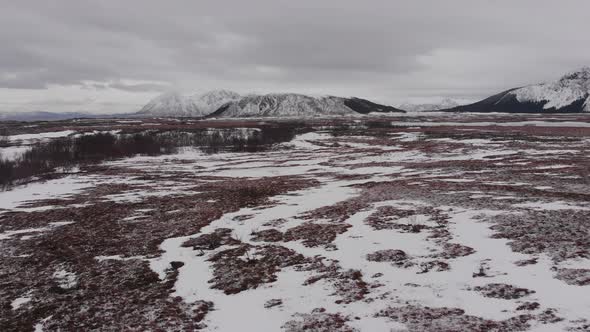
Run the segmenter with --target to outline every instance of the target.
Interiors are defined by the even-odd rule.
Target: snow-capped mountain
[[[449,111],[468,112],[499,112],[522,113],[567,113],[590,112],[590,67],[585,67],[579,70],[566,74],[557,81],[522,87],[508,90],[473,104],[461,106],[449,109]]]
[[[140,110],[137,115],[184,117],[201,117],[210,114],[224,104],[237,99],[240,97],[237,93],[225,90],[216,90],[205,93],[187,96],[181,94],[177,92],[167,92],[153,99]]]
[[[214,90],[201,94],[197,94],[190,97],[192,101],[199,109],[203,115],[207,115],[212,113],[220,107],[226,103],[240,99],[242,97],[237,93],[232,91],[226,90]]]
[[[201,114],[197,106],[191,98],[184,96],[177,92],[167,92],[153,99],[144,106],[138,113],[142,115],[163,116],[177,116],[181,117],[200,116]]]
[[[286,93],[275,93],[263,95],[249,95],[235,101],[227,103],[210,115],[213,117],[307,117],[351,115],[366,114],[374,112],[382,113],[387,112],[404,112],[390,106],[376,104],[364,99],[356,98],[346,98],[330,96],[314,97],[300,94]]]
[[[583,100],[584,111],[590,111],[590,67],[585,67],[577,71],[567,74],[556,82],[528,86],[523,88],[512,91],[510,94],[516,96],[516,99],[520,102],[544,103],[543,108],[559,110],[577,102],[579,103]]]
[[[355,113],[353,110],[345,106],[342,98],[330,97],[313,97],[297,94],[286,94],[276,93],[278,94],[256,95],[249,95],[244,97],[237,101],[231,102],[222,107],[211,116],[220,117],[278,117],[282,116],[289,117],[323,115],[351,115]]]
[[[413,112],[431,111],[435,111],[452,108],[461,105],[460,103],[453,99],[447,98],[443,98],[440,102],[436,103],[424,103],[420,104],[410,103],[405,103],[400,105],[399,108],[406,111]]]

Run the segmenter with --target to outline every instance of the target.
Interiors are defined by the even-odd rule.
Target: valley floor
[[[83,166],[66,176],[16,187],[0,193],[0,331],[154,330],[271,331],[590,331],[590,117],[567,116],[544,119],[538,116],[475,115],[468,118],[409,116],[392,119],[352,120],[339,130],[323,124],[312,124],[313,130],[263,152],[207,154],[188,148],[175,155],[142,156]]]

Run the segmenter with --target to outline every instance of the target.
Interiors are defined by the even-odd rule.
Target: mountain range
[[[277,94],[255,95],[251,95],[245,96],[237,100],[227,103],[209,116],[222,118],[235,117],[307,117],[330,116],[347,116],[374,113],[404,112],[403,111],[389,106],[377,104],[364,99],[356,98],[346,98],[330,96],[315,97],[298,94],[276,93]]]
[[[151,116],[206,117],[224,118],[247,117],[308,117],[353,115],[373,113],[404,112],[391,106],[377,104],[367,100],[358,98],[346,98],[330,96],[322,96],[318,97],[292,93],[274,93],[261,95],[253,94],[242,96],[234,92],[225,90],[215,90],[200,95],[184,96],[177,93],[166,93],[155,98],[140,110],[136,115]]]
[[[376,113],[391,113],[409,111],[485,112],[526,113],[553,113],[590,112],[590,67],[585,67],[567,74],[556,81],[510,89],[475,103],[463,105],[452,99],[443,99],[440,103],[422,104],[403,104],[398,108],[378,104],[364,99],[327,96],[320,97],[289,93],[276,93],[261,95],[251,94],[242,96],[235,92],[224,90],[216,90],[199,95],[183,96],[177,93],[166,93],[149,102],[136,116],[179,116],[229,118],[242,117],[308,117],[354,115]]]
[[[215,90],[204,93],[185,96],[177,92],[167,92],[151,100],[139,111],[135,113],[108,115],[101,115],[81,113],[22,112],[0,113],[0,121],[46,121],[79,118],[114,117],[204,117],[213,118],[270,117],[300,117],[349,116],[382,113],[394,113],[408,111],[482,112],[527,113],[573,113],[590,112],[590,67],[585,67],[562,76],[556,81],[526,86],[507,90],[472,104],[462,105],[451,99],[443,99],[441,103],[421,104],[403,104],[399,108],[375,103],[365,99],[328,96],[313,96],[291,93],[251,94],[243,95],[227,90]]]

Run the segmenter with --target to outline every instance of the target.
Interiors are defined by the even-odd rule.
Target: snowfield
[[[331,124],[313,123],[293,139],[262,151],[207,154],[190,147],[170,155],[134,157],[81,166],[74,174],[0,191],[1,298],[0,330],[73,331],[79,330],[330,331],[586,331],[590,329],[590,120],[571,116],[544,121],[537,116],[518,116],[509,121],[498,115],[472,116],[459,121],[450,115],[430,118],[387,118]],[[256,132],[256,122],[234,124],[246,133]]]

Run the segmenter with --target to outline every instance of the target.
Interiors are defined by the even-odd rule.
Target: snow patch
[[[59,286],[63,289],[70,289],[74,287],[78,284],[78,279],[75,273],[68,271],[63,268],[60,268],[54,272],[53,277],[57,282]]]
[[[32,297],[31,292],[28,292],[28,293],[22,296],[17,298],[11,302],[11,304],[12,310],[16,310],[19,309],[19,308],[32,300]]]

